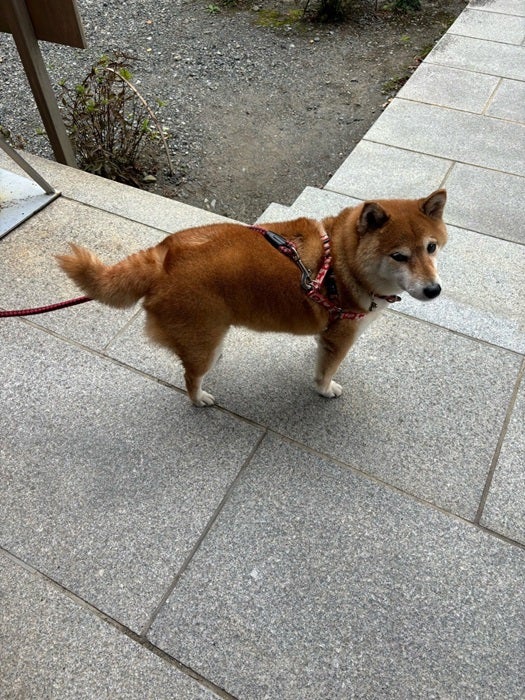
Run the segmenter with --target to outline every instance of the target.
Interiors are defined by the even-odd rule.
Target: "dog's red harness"
[[[321,265],[316,277],[312,280],[310,272],[302,261],[295,245],[279,234],[257,226],[250,226],[251,229],[262,234],[268,242],[272,244],[275,248],[288,257],[301,269],[301,286],[305,292],[307,297],[327,310],[331,321],[340,319],[361,320],[366,316],[366,312],[346,310],[337,305],[338,297],[336,284],[331,267],[332,261],[329,236],[321,233],[321,241],[324,253]],[[379,298],[391,303],[402,300],[398,295],[381,296],[371,293],[371,304],[368,311],[372,311],[376,306],[373,298]],[[329,296],[325,296],[321,291],[322,283],[326,283]]]

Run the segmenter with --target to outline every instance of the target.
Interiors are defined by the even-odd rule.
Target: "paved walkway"
[[[291,209],[272,205],[269,215],[326,214],[364,197],[425,195],[441,185],[449,190],[450,242],[443,257],[444,296],[428,306],[405,301],[365,334],[338,374],[346,392],[336,401],[320,400],[310,386],[314,349],[313,339],[232,332],[218,371],[208,379],[219,406],[206,410],[192,408],[183,392],[180,368],[163,352],[145,343],[140,308],[120,313],[92,303],[45,316],[0,321],[0,472],[0,696],[4,698],[117,698],[331,700],[390,698],[522,699],[525,691],[525,387],[524,383],[525,175],[525,6],[522,0],[478,0],[469,6],[322,191],[308,187]],[[64,195],[0,242],[1,303],[3,308],[37,305],[77,294],[51,258],[71,240],[90,246],[110,261],[159,240],[166,232],[219,217],[31,157]],[[16,168],[0,157],[0,167]]]

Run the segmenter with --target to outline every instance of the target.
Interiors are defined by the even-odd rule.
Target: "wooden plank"
[[[25,4],[37,39],[80,48],[87,48],[80,18],[75,0],[24,0],[18,0],[18,4]],[[12,33],[8,19],[8,10],[5,6],[6,2],[2,0],[0,4],[0,32],[7,32]]]
[[[10,27],[28,79],[57,161],[76,168],[76,162],[72,147],[62,120],[51,84],[25,3],[18,0],[2,0],[2,6]]]

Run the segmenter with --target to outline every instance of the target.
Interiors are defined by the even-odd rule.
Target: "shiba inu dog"
[[[448,239],[442,216],[447,192],[440,190],[423,199],[368,201],[320,221],[304,218],[252,227],[230,222],[188,229],[170,235],[155,246],[133,254],[115,265],[107,266],[88,250],[71,243],[72,254],[56,256],[62,269],[91,298],[114,307],[128,307],[143,297],[150,339],[172,350],[182,361],[188,395],[196,406],[212,405],[215,398],[201,388],[203,379],[219,355],[222,342],[230,326],[243,326],[254,330],[318,335],[318,353],[315,381],[318,393],[325,397],[338,397],[343,389],[332,379],[338,367],[361,332],[389,304],[400,299],[397,295],[404,292],[423,302],[437,297],[442,289],[436,266],[436,255]]]

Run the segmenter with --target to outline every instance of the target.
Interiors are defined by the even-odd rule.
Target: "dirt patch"
[[[167,103],[160,115],[173,134],[170,143],[176,173],[170,177],[162,166],[149,190],[244,221],[253,221],[273,201],[290,205],[307,185],[322,187],[378,117],[384,105],[465,6],[464,0],[423,0],[423,9],[417,13],[401,15],[356,1],[350,20],[342,25],[321,25],[295,21],[298,6],[291,2],[263,2],[227,9],[217,4],[160,0],[156,2],[92,3],[85,0],[79,4],[91,49],[75,53],[61,47],[45,48],[52,80],[81,76],[96,58],[113,47],[129,51],[139,57],[134,77],[140,89],[152,103],[156,97]],[[35,118],[12,110],[17,92],[11,88],[0,104],[0,123],[21,136],[28,151],[49,155],[49,147],[35,136]],[[17,58],[9,51],[0,58],[0,77]]]
[[[192,97],[191,103],[179,107],[200,137],[191,139],[192,152],[174,154],[183,172],[173,183],[161,178],[155,190],[248,222],[259,216],[272,200],[290,205],[307,185],[322,187],[379,115],[384,105],[464,7],[464,1],[426,2],[421,12],[410,15],[373,12],[370,5],[356,5],[355,18],[339,26],[286,23],[275,26],[295,5],[258,4],[254,7],[202,18],[203,36],[209,39],[193,56],[181,56],[178,73]],[[272,27],[272,19],[263,10],[280,11]]]

